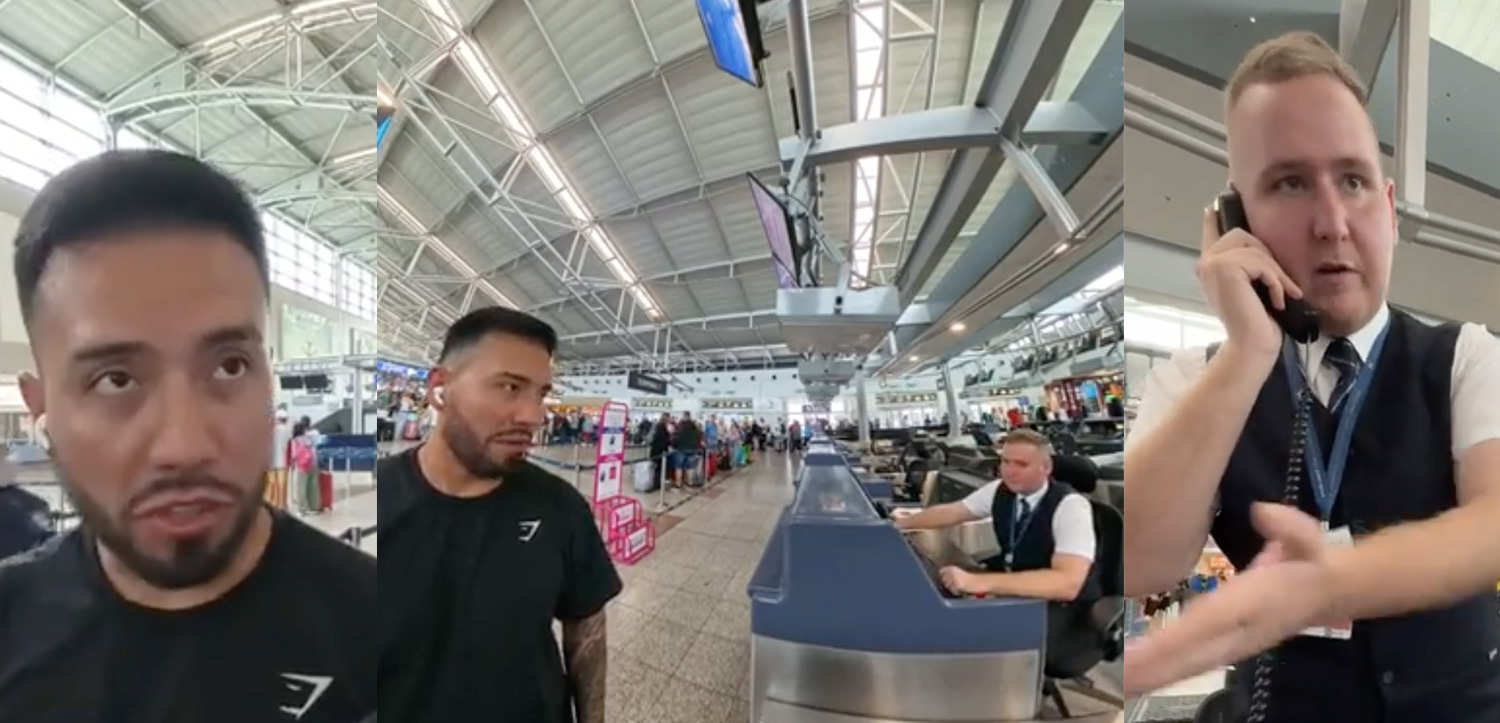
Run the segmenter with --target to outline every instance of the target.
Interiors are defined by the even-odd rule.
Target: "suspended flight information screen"
[[[376,141],[377,151],[383,148],[383,143],[384,137],[393,117],[393,109],[385,106],[381,106],[377,108],[377,137]]]
[[[791,220],[785,208],[777,198],[753,175],[747,174],[759,217],[768,241],[778,281],[778,287],[784,289],[800,289],[793,239]]]

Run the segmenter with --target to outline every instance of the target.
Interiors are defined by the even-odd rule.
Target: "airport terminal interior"
[[[561,337],[551,420],[531,458],[561,475],[594,501],[627,589],[609,608],[610,721],[954,721],[1064,719],[1113,722],[1123,709],[1118,663],[1121,597],[1099,601],[1118,612],[1082,624],[1090,649],[1078,660],[1045,659],[1043,602],[950,595],[937,578],[940,565],[973,566],[1000,550],[988,520],[944,533],[902,535],[888,519],[896,509],[957,501],[997,476],[996,442],[1009,428],[1037,427],[1060,454],[1085,462],[1076,480],[1107,522],[1122,506],[1123,372],[1122,2],[1035,3],[796,0],[769,3],[659,0],[577,3],[405,0],[381,6],[381,73],[377,277],[381,391],[403,388],[382,449],[406,448],[426,434],[424,377],[447,327],[469,310],[498,303],[548,321]],[[650,440],[663,415],[674,428],[691,418],[715,439],[676,484],[651,458]],[[1101,565],[1118,570],[1118,533],[1099,542]]]
[[[561,339],[548,421],[531,456],[591,500],[626,589],[609,607],[609,721],[766,722],[1116,720],[1121,713],[1119,539],[1125,429],[1123,1],[850,0],[545,2],[538,0],[136,0],[81,4],[0,0],[0,239],[8,239],[40,185],[70,164],[110,148],[170,148],[205,160],[241,181],[263,210],[273,285],[268,326],[280,430],[266,500],[376,555],[375,460],[420,443],[432,426],[425,382],[447,326],[468,311],[493,304],[525,311],[553,325]],[[1001,550],[989,520],[942,532],[904,534],[891,523],[894,512],[958,501],[998,476],[997,440],[1020,427],[1043,433],[1102,529],[1095,562],[1107,589],[1073,632],[1089,643],[1071,660],[1047,657],[1045,602],[954,594],[938,578],[942,565],[974,569]],[[0,424],[21,486],[48,499],[58,530],[77,524],[14,383],[32,360],[8,272],[0,295]],[[713,442],[681,455],[681,477],[649,445],[662,416],[674,428],[692,417]],[[297,443],[316,449],[311,470],[289,462]]]
[[[1271,11],[1255,1],[1208,3],[1191,0],[1131,0],[1125,59],[1125,134],[1130,181],[1125,240],[1129,272],[1125,286],[1127,417],[1132,416],[1149,370],[1178,353],[1198,353],[1224,337],[1223,328],[1204,303],[1193,269],[1199,253],[1202,212],[1226,183],[1222,89],[1242,56],[1256,43],[1293,30],[1313,30],[1340,49],[1371,88],[1371,108],[1397,190],[1400,232],[1389,303],[1429,322],[1477,322],[1495,330],[1500,323],[1500,283],[1496,284],[1500,219],[1500,176],[1481,139],[1488,136],[1492,114],[1476,100],[1491,90],[1500,93],[1500,63],[1489,32],[1495,21],[1495,7],[1461,0],[1433,0],[1398,24],[1398,2],[1343,3],[1326,0]],[[1216,721],[1216,696],[1231,671],[1216,670],[1128,704],[1127,721]],[[1211,543],[1203,552],[1196,576],[1171,593],[1131,602],[1127,637],[1170,623],[1184,602],[1232,577],[1232,567]],[[1412,49],[1407,60],[1398,49],[1404,42]]]

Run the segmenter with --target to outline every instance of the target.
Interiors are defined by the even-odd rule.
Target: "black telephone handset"
[[[1252,287],[1266,309],[1287,336],[1300,343],[1309,343],[1318,338],[1319,321],[1316,311],[1303,299],[1284,298],[1284,308],[1276,309],[1272,304],[1268,288],[1263,282],[1253,281]],[[1250,231],[1247,214],[1237,191],[1230,190],[1220,195],[1215,204],[1219,233],[1224,234],[1234,228]]]

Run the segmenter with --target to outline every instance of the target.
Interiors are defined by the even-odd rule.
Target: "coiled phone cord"
[[[1306,449],[1313,399],[1309,384],[1303,384],[1298,396],[1293,424],[1290,457],[1288,461],[1283,503],[1293,507],[1299,506],[1300,488],[1306,457]],[[1251,692],[1246,723],[1264,723],[1270,705],[1272,678],[1276,663],[1274,648],[1258,655],[1255,660]]]

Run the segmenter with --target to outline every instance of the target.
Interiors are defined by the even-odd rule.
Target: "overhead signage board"
[[[713,399],[701,399],[701,405],[703,409],[710,410],[734,410],[749,411],[754,409],[754,400],[747,398],[727,398]]]
[[[632,390],[653,394],[663,395],[667,394],[668,385],[665,379],[649,375],[636,371],[630,371],[627,377],[627,387]]]

